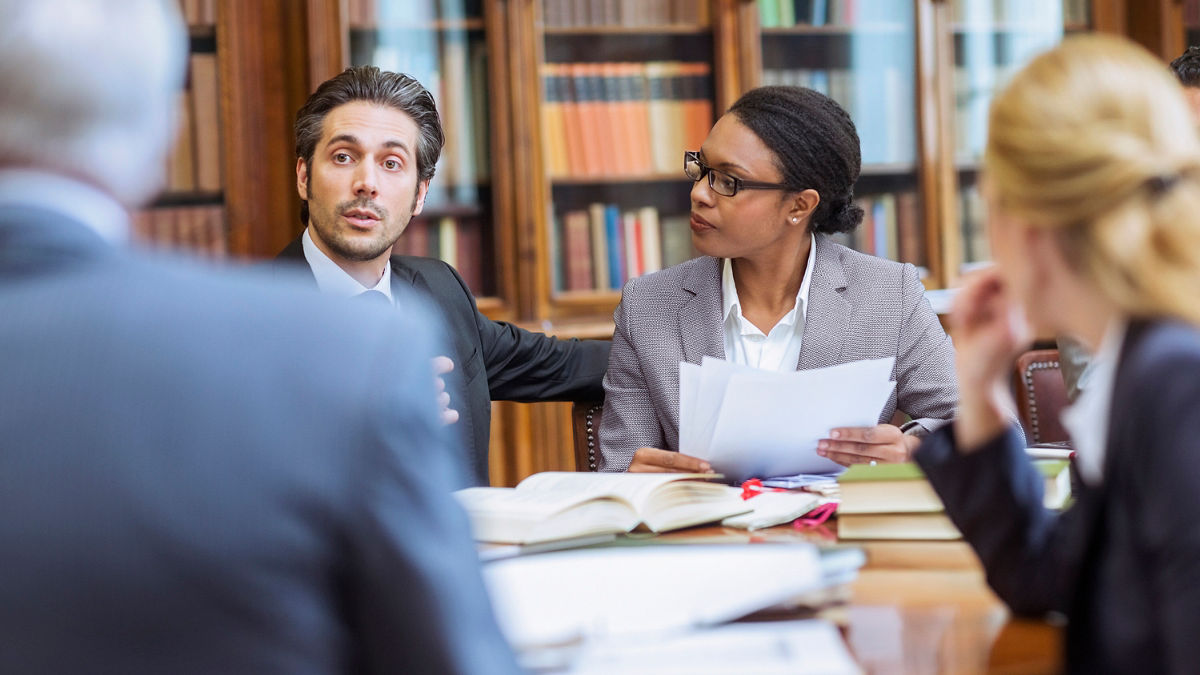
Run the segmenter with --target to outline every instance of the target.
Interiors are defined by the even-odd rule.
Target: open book
[[[654,532],[661,532],[719,520],[753,509],[722,485],[702,481],[716,477],[712,474],[611,474],[560,472],[544,472],[528,477],[515,488],[476,487],[459,490],[454,494],[469,516],[476,539],[480,541],[525,544],[598,534],[628,532],[641,525]]]

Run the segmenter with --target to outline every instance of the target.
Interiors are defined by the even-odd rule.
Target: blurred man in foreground
[[[127,210],[154,194],[171,134],[187,39],[172,4],[164,0],[0,0],[0,323],[0,608],[0,673],[154,673],[511,672],[516,667],[490,613],[464,517],[444,491],[454,450],[435,403],[431,359],[440,349],[432,334],[437,322],[407,299],[405,313],[331,303],[283,284],[229,273],[217,279],[181,260],[151,260],[126,252]]]

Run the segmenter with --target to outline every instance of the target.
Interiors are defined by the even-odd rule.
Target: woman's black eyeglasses
[[[709,187],[717,194],[730,197],[736,195],[738,191],[745,189],[756,189],[789,190],[788,186],[781,184],[744,180],[708,166],[700,159],[698,151],[685,151],[684,160],[684,170],[687,177],[694,181],[699,181],[707,174]]]

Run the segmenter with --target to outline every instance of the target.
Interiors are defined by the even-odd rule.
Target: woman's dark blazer
[[[952,426],[928,437],[915,457],[943,499],[949,515],[981,558],[991,587],[1018,614],[1066,613],[1068,620],[1066,655],[1071,672],[1196,672],[1200,667],[1200,330],[1175,321],[1132,322],[1127,330],[1115,378],[1101,485],[1081,487],[1068,510],[1059,515],[1042,507],[1042,480],[1025,455],[1023,437],[1011,430],[970,455],[959,455],[954,446]]]

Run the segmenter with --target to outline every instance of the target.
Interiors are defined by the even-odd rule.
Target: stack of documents
[[[820,369],[784,372],[764,371],[705,356],[701,364],[680,363],[680,452],[707,460],[716,471],[735,481],[799,474],[824,474],[840,472],[844,467],[815,453],[818,441],[827,437],[834,427],[874,426],[896,385],[890,379],[894,358],[858,361]]]
[[[801,596],[825,585],[824,573],[817,548],[809,543],[753,546],[702,545],[588,549],[521,557],[489,563],[482,571],[502,630],[519,651],[613,636],[643,636],[678,632],[690,628],[717,625]]]

